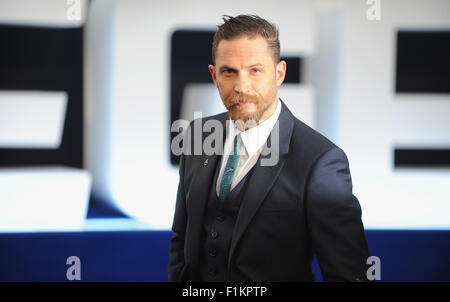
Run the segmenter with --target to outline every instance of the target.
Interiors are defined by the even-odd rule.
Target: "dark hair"
[[[280,61],[280,50],[279,33],[276,25],[256,15],[240,15],[233,17],[227,15],[223,15],[224,24],[219,25],[213,39],[212,54],[213,62],[215,62],[215,54],[220,41],[223,40],[230,40],[244,36],[251,38],[258,36],[263,37],[267,42],[270,49],[272,50],[274,62],[277,63]]]

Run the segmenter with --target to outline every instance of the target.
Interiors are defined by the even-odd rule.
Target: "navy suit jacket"
[[[312,266],[313,254],[317,257],[324,281],[365,281],[369,251],[361,218],[361,209],[358,200],[352,193],[352,184],[347,157],[342,150],[326,138],[293,116],[283,101],[279,120],[279,162],[272,166],[261,166],[262,154],[254,167],[253,175],[249,180],[236,222],[229,253],[228,272],[230,281],[314,281]],[[213,186],[214,170],[221,155],[181,155],[180,174],[169,259],[169,281],[199,281],[201,230],[210,187]],[[227,112],[201,120],[202,123],[212,119],[220,120],[225,130],[225,122],[228,118]],[[268,141],[274,136],[271,132]]]

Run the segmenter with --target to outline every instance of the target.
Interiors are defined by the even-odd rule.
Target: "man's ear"
[[[211,64],[208,67],[213,81],[216,87],[218,87],[217,82],[215,70],[215,66]]]
[[[279,86],[283,83],[286,73],[287,63],[283,60],[276,64],[276,78],[277,86]]]

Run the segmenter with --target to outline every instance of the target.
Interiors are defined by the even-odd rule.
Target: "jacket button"
[[[219,232],[213,231],[211,233],[212,238],[215,239],[217,238],[219,234],[217,233]]]
[[[208,252],[211,257],[215,257],[217,253],[215,250],[209,250],[209,252]]]

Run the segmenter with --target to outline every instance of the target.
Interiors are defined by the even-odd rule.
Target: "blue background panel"
[[[30,233],[10,233],[0,234],[0,281],[67,281],[66,272],[70,265],[66,265],[66,259],[70,256],[78,256],[81,261],[81,281],[167,281],[167,272],[169,243],[172,232],[168,231],[116,231],[118,232]],[[408,231],[368,230],[366,233],[372,255],[378,256],[381,260],[381,281],[450,281],[450,231]],[[313,268],[318,269],[317,262]],[[320,273],[316,272],[320,281]]]

